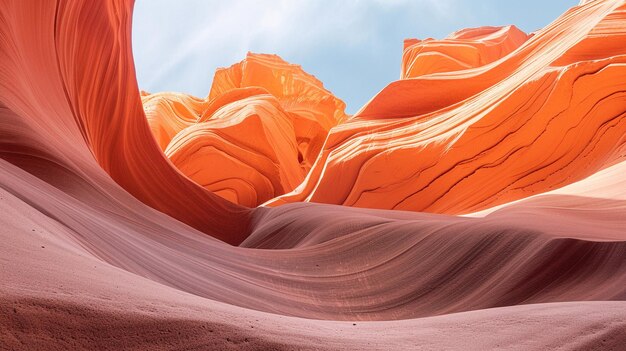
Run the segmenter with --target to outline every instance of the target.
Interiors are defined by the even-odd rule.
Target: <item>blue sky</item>
[[[386,85],[399,77],[403,40],[412,37],[423,39],[429,37],[442,38],[459,29],[484,25],[501,25],[514,24],[528,32],[539,29],[555,19],[568,8],[577,4],[576,0],[299,0],[136,0],[133,22],[133,48],[138,81],[141,88],[151,92],[166,91],[180,91],[203,97],[208,94],[215,69],[240,61],[248,51],[264,53],[276,53],[289,62],[301,64],[305,70],[322,80],[327,88],[347,103],[347,111],[352,114]]]

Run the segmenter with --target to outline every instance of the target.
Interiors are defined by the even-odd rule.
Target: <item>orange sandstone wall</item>
[[[249,53],[243,61],[228,68],[219,69],[215,75],[209,96],[205,99],[199,99],[185,94],[171,93],[151,94],[142,98],[146,115],[156,140],[172,163],[189,178],[206,189],[232,202],[250,207],[254,207],[275,197],[291,191],[301,183],[318,155],[330,129],[345,119],[345,104],[325,89],[320,81],[303,71],[300,66],[287,63],[276,55],[255,54]]]
[[[527,40],[529,36],[514,26],[507,26],[503,27],[483,27],[466,29],[456,32],[442,40],[426,39],[427,40],[409,39],[405,40],[402,61],[401,79],[411,78],[436,73],[456,71],[483,66],[499,59],[509,54]]]
[[[120,193],[118,185],[149,206],[221,240],[236,244],[245,238],[249,225],[249,210],[225,200],[196,184],[170,164],[159,146],[162,140],[155,142],[144,112],[135,76],[130,37],[133,0],[94,1],[82,0],[67,2],[24,0],[3,0],[0,21],[0,133],[0,157],[70,193],[81,192],[79,183],[74,177],[95,182],[100,192]]]
[[[302,185],[295,191],[270,201],[269,206],[298,201],[309,201],[353,206],[457,214],[469,213],[551,190],[584,178],[623,158],[626,129],[626,39],[626,7],[623,1],[593,1],[574,8],[526,41],[518,32],[517,49],[493,62],[451,67],[428,67],[419,75],[407,66],[405,74],[417,76],[391,83],[349,120],[332,130],[317,162]],[[423,44],[424,49],[445,51],[464,57],[457,44],[462,35],[452,36],[450,47],[445,40],[437,44]],[[513,28],[495,31],[505,38],[511,38]],[[494,32],[493,28],[471,30],[479,34]],[[407,48],[409,53],[421,44],[416,42]]]

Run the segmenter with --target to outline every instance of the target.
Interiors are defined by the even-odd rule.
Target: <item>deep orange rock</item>
[[[75,178],[88,179],[98,184],[93,186],[103,192],[117,193],[126,191],[153,208],[221,240],[236,244],[245,238],[250,218],[248,209],[225,200],[194,183],[172,165],[159,147],[172,132],[171,126],[179,127],[185,119],[181,118],[174,123],[158,116],[166,111],[170,117],[187,110],[194,99],[174,94],[160,98],[159,94],[143,94],[145,99],[155,103],[150,119],[154,124],[149,128],[134,73],[130,33],[133,2],[121,0],[100,2],[86,1],[68,1],[50,2],[5,0],[0,6],[3,15],[0,21],[0,62],[2,74],[0,89],[2,115],[0,131],[0,150],[3,158],[71,193],[82,191]],[[157,133],[159,141],[155,142],[153,131]]]
[[[425,39],[427,40],[409,39],[405,40],[402,61],[401,79],[406,79],[436,73],[450,72],[479,67],[495,61],[509,54],[527,40],[530,37],[513,25],[504,27],[483,27],[466,29],[456,32],[443,40]]]
[[[234,88],[255,87],[263,87],[278,99],[282,107],[289,115],[293,122],[302,168],[307,172],[315,160],[330,129],[347,118],[344,112],[345,104],[324,88],[322,83],[313,76],[304,72],[300,66],[287,63],[276,55],[254,54],[249,53],[245,60],[228,68],[220,69],[215,74],[209,98],[214,99]]]
[[[176,135],[164,152],[176,167],[197,183],[209,190],[235,203],[252,207],[293,189],[304,179],[304,172],[300,167],[295,133],[291,118],[282,108],[276,98],[268,94],[263,94],[241,99],[223,106],[214,113],[208,121],[196,123],[184,129]]]
[[[384,89],[347,122],[332,130],[319,159],[304,182],[296,191],[271,201],[271,206],[300,200],[354,206],[458,214],[469,213],[551,190],[584,178],[624,158],[623,146],[626,129],[626,52],[620,43],[626,42],[624,3],[617,1],[594,1],[572,10],[525,42],[513,52],[489,64],[474,68],[444,67],[456,71],[429,74],[394,82]]]
[[[300,66],[289,64],[277,56],[249,53],[243,61],[228,68],[220,69],[216,72],[211,91],[207,99],[199,99],[185,94],[169,93],[153,94],[142,97],[145,113],[154,135],[166,155],[178,169],[198,184],[218,195],[235,203],[253,207],[292,190],[301,183],[317,156],[330,129],[346,118],[344,112],[345,104],[324,88],[321,82],[303,71]]]
[[[178,93],[158,93],[156,94],[142,95],[142,102],[148,123],[157,142],[162,150],[165,150],[172,139],[175,135],[185,128],[195,124],[199,117],[206,108],[207,102],[186,94]]]
[[[348,121],[343,113],[343,103],[326,91],[316,79],[274,55],[249,54],[244,61],[217,71],[209,97],[201,104],[190,98],[186,108],[163,110],[159,115],[178,134],[197,116],[195,123],[204,123],[225,106],[242,103],[252,96],[268,93],[280,102],[274,110],[267,110],[263,122],[238,128],[236,134],[242,139],[220,140],[218,127],[205,125],[206,133],[199,133],[200,127],[190,128],[194,136],[177,138],[177,145],[166,152],[176,166],[196,182],[234,202],[251,206],[266,202],[271,205],[295,201],[312,201],[356,206],[459,214],[473,212],[559,187],[586,176],[620,159],[624,117],[613,115],[624,108],[619,97],[606,101],[604,93],[621,95],[619,82],[623,74],[623,10],[619,3],[600,0],[577,7],[546,28],[530,36],[513,26],[472,28],[459,31],[442,40],[406,40],[404,49],[401,80],[390,84]],[[263,151],[232,154],[254,136],[266,147]],[[265,133],[273,115],[279,120],[273,127],[283,129],[283,133]],[[294,133],[301,173],[294,169],[293,137]],[[289,156],[275,158],[277,148],[271,146],[281,145]],[[263,166],[245,157],[260,157],[271,161]],[[152,128],[158,140],[164,139],[165,128]],[[588,86],[610,89],[588,96]],[[321,146],[330,128],[337,124],[321,151]],[[581,144],[559,139],[566,137],[584,140]],[[272,199],[302,183],[296,190],[279,198]],[[152,115],[149,103],[146,108],[148,118],[157,121]],[[546,148],[554,151],[548,156],[543,155]],[[203,150],[201,145],[210,145],[211,151]],[[594,145],[586,155],[587,145]]]

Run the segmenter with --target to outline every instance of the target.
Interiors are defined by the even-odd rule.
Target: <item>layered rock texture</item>
[[[250,54],[241,62],[216,72],[209,97],[199,98],[180,93],[141,93],[136,83],[130,40],[133,1],[62,1],[0,0],[0,284],[0,349],[379,349],[528,349],[621,350],[626,339],[626,1],[586,0],[531,36],[512,26],[465,29],[443,40],[405,41],[400,79],[388,85],[353,116],[344,114],[344,104],[311,75],[273,55]]]
[[[302,182],[320,151],[330,129],[346,118],[344,112],[345,104],[323,88],[322,83],[314,77],[306,73],[298,66],[289,64],[275,55],[249,54],[246,59],[228,68],[217,70],[209,96],[203,100],[188,95],[173,93],[147,94],[142,97],[147,119],[154,135],[165,154],[178,169],[198,184],[229,201],[251,207],[255,206],[292,190]]]
[[[355,206],[454,214],[465,214],[551,190],[584,178],[624,158],[626,96],[626,56],[622,46],[626,39],[623,3],[612,1],[593,1],[584,6],[575,8],[528,39],[513,27],[473,29],[453,34],[449,40],[417,42],[404,49],[403,79],[389,85],[349,120],[332,130],[317,163],[302,186],[298,190],[271,202],[277,204],[298,201],[320,202]]]

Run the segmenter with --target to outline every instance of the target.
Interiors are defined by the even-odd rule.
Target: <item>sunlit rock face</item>
[[[514,27],[473,29],[459,32],[442,41],[408,42],[403,59],[403,79],[388,85],[353,117],[332,130],[316,164],[305,181],[296,191],[271,201],[273,205],[302,201],[318,202],[360,207],[456,214],[470,213],[558,188],[586,177],[624,158],[626,68],[624,4],[613,1],[594,1],[569,11],[556,21],[529,38]]]
[[[199,99],[188,95],[176,93],[163,93],[142,96],[142,100],[148,122],[155,137],[165,154],[180,171],[201,186],[232,202],[252,207],[292,190],[301,183],[320,151],[330,129],[345,119],[345,104],[325,89],[320,81],[303,71],[299,66],[287,63],[276,55],[250,54],[243,61],[228,68],[219,69],[215,75],[209,96],[205,99]]]
[[[450,72],[479,67],[495,61],[509,54],[525,42],[530,37],[513,25],[503,27],[483,27],[466,29],[456,32],[442,40],[426,39],[427,40],[411,39],[405,40],[402,62],[401,78],[406,79],[435,73]]]
[[[325,89],[318,80],[274,55],[249,54],[244,61],[216,72],[210,94],[206,100],[175,94],[154,98],[150,95],[143,97],[147,117],[158,142],[178,169],[203,187],[233,202],[247,206],[274,205],[297,201],[309,201],[363,207],[459,214],[474,212],[560,187],[585,177],[621,159],[623,119],[613,115],[624,108],[621,79],[624,74],[621,43],[624,39],[620,7],[609,1],[585,5],[569,12],[548,27],[529,36],[514,26],[472,28],[459,31],[442,40],[405,40],[400,79],[385,88],[355,115],[348,118],[343,112],[344,104]],[[588,89],[589,85],[596,87],[612,96]],[[223,127],[223,133],[235,133],[225,139],[219,132]],[[274,98],[273,104],[263,99]],[[247,108],[232,107],[244,104]]]
[[[12,350],[183,349],[406,350],[415,348],[465,350],[623,349],[626,314],[626,6],[623,0],[583,1],[543,29],[528,36],[514,27],[485,27],[460,31],[443,40],[408,41],[403,55],[402,78],[386,86],[353,116],[344,115],[344,104],[301,68],[272,55],[249,54],[242,62],[217,71],[209,97],[199,98],[180,93],[145,92],[137,85],[130,42],[133,1],[77,1],[0,0],[0,348]]]
[[[175,136],[165,151],[166,155],[176,167],[190,178],[207,189],[233,202],[252,207],[294,188],[304,179],[304,173],[298,161],[298,152],[293,124],[288,114],[284,111],[275,97],[267,93],[261,95],[251,96],[223,106],[210,116],[208,120],[197,123],[184,129]]]

